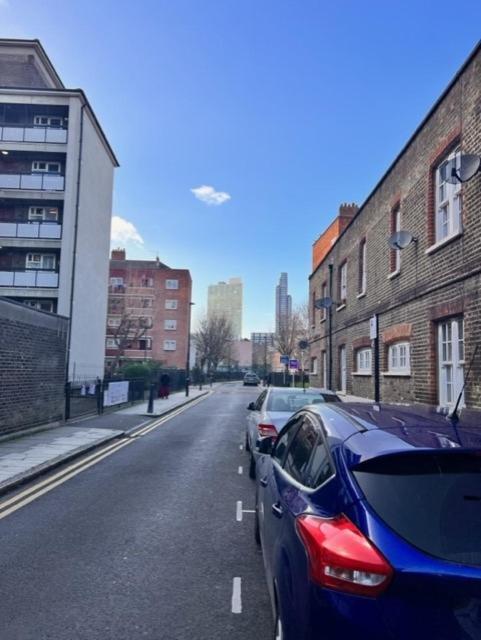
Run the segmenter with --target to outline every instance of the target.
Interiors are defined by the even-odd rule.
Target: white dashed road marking
[[[233,587],[231,605],[231,612],[235,614],[240,614],[242,611],[241,588],[241,577],[233,577]]]
[[[237,501],[236,506],[236,520],[239,522],[243,521],[242,520],[242,501]]]
[[[238,474],[241,475],[242,475],[243,471],[243,467],[241,466],[239,466],[238,469]]]

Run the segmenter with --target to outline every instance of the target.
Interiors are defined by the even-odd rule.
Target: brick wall
[[[380,347],[380,400],[437,403],[439,398],[437,338],[437,323],[454,316],[464,317],[466,362],[481,340],[481,216],[481,173],[462,186],[462,233],[443,245],[433,246],[434,185],[433,180],[434,162],[457,141],[463,153],[481,153],[481,47],[475,53],[438,102],[318,267],[310,276],[310,293],[319,291],[322,283],[329,280],[329,264],[333,264],[333,290],[331,295],[337,303],[338,267],[347,259],[347,298],[345,307],[332,309],[333,383],[337,388],[339,377],[338,347],[344,343],[347,348],[347,392],[357,395],[374,398],[374,377],[352,376],[357,340],[369,335],[369,319],[374,313],[379,315]],[[387,243],[392,231],[392,210],[399,205],[401,214],[401,228],[409,231],[418,239],[401,252],[400,273],[393,273],[392,251]],[[394,339],[410,341],[411,375],[386,375],[388,346]],[[475,361],[465,395],[467,406],[481,408],[481,351]],[[323,349],[328,349],[328,323],[317,314],[311,345],[311,356],[318,357]],[[359,294],[359,242],[366,238],[367,264],[366,294]],[[313,376],[313,384],[320,384],[319,376]]]
[[[66,348],[68,320],[61,316],[46,313],[29,308],[24,305],[0,297],[0,435],[63,419]]]

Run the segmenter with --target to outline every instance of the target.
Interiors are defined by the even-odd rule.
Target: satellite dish
[[[395,232],[389,239],[389,245],[392,249],[397,250],[401,250],[407,248],[412,242],[416,242],[418,240],[408,231],[400,230],[402,231]]]
[[[452,184],[463,183],[469,181],[480,170],[481,164],[481,156],[473,154],[464,154],[450,160],[445,166],[445,181]]]
[[[326,309],[330,308],[333,304],[333,300],[329,297],[327,297],[316,300],[314,304],[315,308],[320,309]]]

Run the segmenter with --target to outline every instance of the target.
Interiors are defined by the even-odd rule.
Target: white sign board
[[[377,315],[375,315],[370,318],[370,339],[372,340],[377,338],[378,336]]]
[[[104,392],[104,406],[111,406],[123,403],[128,402],[129,381],[120,381],[118,382],[109,382],[108,387]]]

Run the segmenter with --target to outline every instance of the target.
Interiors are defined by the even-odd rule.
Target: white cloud
[[[191,191],[196,198],[209,205],[220,205],[231,199],[231,197],[228,193],[224,192],[217,191],[211,186],[203,185],[196,188],[192,188]]]
[[[112,243],[119,243],[124,244],[129,243],[133,243],[137,245],[143,245],[144,241],[134,224],[119,216],[112,216],[111,235],[111,239]]]

